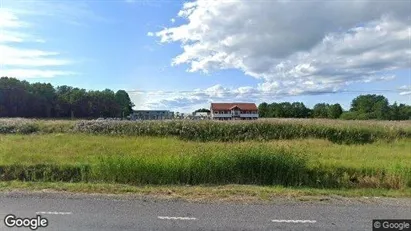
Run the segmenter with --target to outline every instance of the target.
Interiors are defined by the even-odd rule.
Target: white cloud
[[[30,49],[22,49],[0,44],[0,49],[2,52],[2,57],[5,57],[1,62],[2,65],[14,67],[15,66],[35,66],[39,67],[48,66],[61,66],[70,64],[70,61],[67,60],[57,59],[53,57],[60,54],[56,52],[48,52],[40,50]]]
[[[0,76],[7,76],[21,78],[27,79],[32,78],[52,78],[60,76],[64,76],[75,75],[76,73],[68,71],[49,70],[35,69],[6,69],[4,70],[0,70]]]
[[[400,92],[400,95],[411,95],[411,91],[403,91],[405,92]]]
[[[51,70],[50,67],[59,67],[64,66],[70,63],[70,61],[59,58],[58,59],[59,53],[38,49],[21,48],[20,44],[46,42],[32,33],[30,33],[31,29],[31,24],[19,17],[18,13],[12,9],[2,8],[0,12],[0,76],[6,76],[20,78],[49,78],[64,75],[68,75],[72,73],[61,70]]]
[[[185,111],[187,112],[192,111],[201,107],[207,107],[212,102],[254,102],[267,101],[281,98],[282,97],[295,95],[299,90],[298,88],[294,88],[290,91],[286,91],[278,87],[267,90],[259,87],[255,87],[247,86],[235,88],[224,87],[219,84],[203,89],[196,89],[188,91],[128,91],[131,98],[136,104],[138,109],[170,109],[178,111]],[[333,89],[322,88],[322,93],[334,93]],[[306,94],[316,94],[318,89],[311,92],[307,90]]]
[[[155,33],[162,43],[177,42],[181,44],[183,52],[172,60],[172,65],[188,64],[190,72],[209,72],[227,69],[237,69],[252,77],[260,80],[260,84],[253,88],[261,94],[288,95],[313,94],[327,92],[335,92],[354,83],[362,82],[387,81],[396,77],[389,72],[394,70],[411,68],[409,60],[411,53],[410,41],[411,5],[406,1],[304,1],[216,1],[198,0],[184,4],[178,16],[187,19],[186,23],[179,26],[166,28]]]
[[[171,18],[170,21],[173,25],[174,24],[176,20],[173,18]]]
[[[110,21],[96,14],[88,8],[87,4],[80,2],[67,4],[63,2],[53,2],[52,4],[44,1],[23,2],[13,1],[5,1],[0,9],[0,76],[6,76],[19,78],[23,79],[28,78],[49,78],[76,74],[72,71],[65,70],[73,63],[70,59],[65,58],[57,51],[47,49],[47,39],[37,33],[41,30],[36,30],[40,27],[44,28],[50,22],[57,22],[65,24],[85,26],[88,21],[107,22]]]
[[[112,18],[104,17],[98,14],[90,8],[87,1],[54,1],[50,2],[46,1],[8,1],[6,0],[3,6],[3,8],[11,10],[15,14],[22,16],[38,18],[47,18],[61,23],[73,25],[78,26],[87,26],[89,22],[93,22],[110,23],[116,21]]]
[[[401,92],[398,94],[403,95],[411,95],[411,85],[404,85],[400,87],[397,89]]]

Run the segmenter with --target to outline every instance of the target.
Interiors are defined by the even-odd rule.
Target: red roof
[[[235,107],[237,107],[241,109],[242,110],[254,111],[258,110],[256,104],[252,103],[211,103],[211,109],[214,110],[230,110]]]

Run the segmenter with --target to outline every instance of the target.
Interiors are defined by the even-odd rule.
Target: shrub
[[[0,122],[0,134],[28,134],[33,133],[39,131],[39,126],[31,120],[25,119],[1,119]]]

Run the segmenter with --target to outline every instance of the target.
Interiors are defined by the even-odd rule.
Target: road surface
[[[31,230],[27,228],[7,228],[4,222],[5,215],[12,214],[19,218],[32,218],[38,215],[48,220],[48,226],[38,228],[37,230],[87,231],[140,230],[362,230],[372,230],[372,219],[411,219],[411,199],[393,199],[373,198],[357,200],[340,199],[320,202],[280,201],[267,204],[203,203],[137,198],[57,193],[44,193],[8,192],[0,194],[0,216],[2,220],[0,230]]]

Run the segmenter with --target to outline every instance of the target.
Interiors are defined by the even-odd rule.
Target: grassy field
[[[115,136],[82,134],[57,134],[0,135],[0,162],[3,180],[58,181],[122,183],[133,185],[156,185],[240,184],[277,185],[299,187],[328,188],[372,188],[403,189],[411,187],[411,139],[406,138],[390,142],[378,141],[371,144],[351,145],[338,144],[325,140],[313,139],[278,140],[263,142],[250,141],[244,142],[203,142],[185,141],[170,137],[161,138],[155,137]]]
[[[283,148],[291,152],[298,153],[306,157],[308,165],[312,167],[321,165],[328,166],[340,166],[358,168],[388,168],[398,166],[404,167],[411,166],[411,139],[403,139],[392,142],[379,141],[372,144],[356,145],[339,145],[325,140],[315,139],[280,140],[264,142],[249,141],[245,142],[205,142],[183,141],[176,138],[117,136],[78,134],[35,134],[33,135],[0,135],[0,165],[19,164],[92,164],[97,162],[103,157],[163,157],[187,155],[201,155],[223,154],[256,147],[268,150],[277,150]]]
[[[298,119],[265,119],[250,122],[174,121],[159,122],[155,121],[141,122],[119,121],[88,121],[8,119],[0,119],[0,179],[5,188],[18,187],[51,187],[77,191],[84,187],[92,190],[109,192],[100,188],[104,185],[111,188],[117,185],[137,193],[141,193],[140,189],[130,189],[130,187],[156,187],[151,192],[174,187],[176,191],[193,190],[185,186],[199,187],[204,191],[217,187],[235,185],[228,190],[235,191],[239,185],[249,185],[239,191],[251,196],[253,190],[276,194],[279,188],[269,189],[263,187],[278,187],[305,194],[334,194],[338,190],[340,195],[374,195],[409,196],[411,187],[411,121],[353,121]]]

